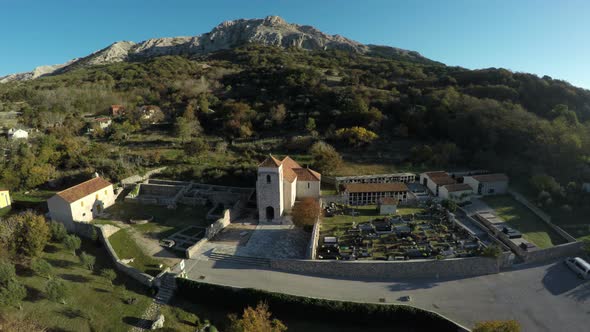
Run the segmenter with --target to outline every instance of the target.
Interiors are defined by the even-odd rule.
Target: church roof
[[[320,173],[314,171],[308,168],[296,168],[294,170],[297,175],[297,179],[303,181],[320,181],[321,177]]]
[[[298,168],[302,168],[298,163],[288,156],[286,156],[281,162],[284,167],[287,167],[293,169]]]
[[[321,177],[321,174],[308,168],[304,168],[300,166],[297,162],[288,156],[287,156],[281,161],[277,159],[274,156],[270,155],[257,167],[278,167],[283,166],[283,179],[291,183],[296,179],[304,181],[320,181]]]
[[[280,161],[271,155],[268,156],[263,162],[258,165],[258,167],[278,167],[281,165],[281,161]]]

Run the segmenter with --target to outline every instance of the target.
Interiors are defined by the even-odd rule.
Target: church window
[[[266,179],[267,184],[270,184],[271,182],[271,177],[272,176],[268,175],[267,174]]]

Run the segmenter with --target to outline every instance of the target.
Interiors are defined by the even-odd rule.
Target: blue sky
[[[393,46],[417,51],[427,57],[447,64],[471,68],[503,67],[515,71],[533,73],[566,80],[575,85],[590,89],[590,1],[580,0],[360,0],[353,1],[343,0],[217,0],[211,1],[189,0],[104,0],[98,1],[76,0],[0,0],[0,76],[16,72],[28,71],[39,65],[62,63],[72,58],[86,55],[119,40],[139,41],[155,37],[197,35],[208,31],[222,21],[240,18],[257,18],[269,15],[278,15],[293,23],[312,25],[327,33],[342,35],[360,42]]]

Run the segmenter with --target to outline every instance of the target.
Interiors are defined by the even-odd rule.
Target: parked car
[[[565,261],[566,265],[572,270],[580,277],[584,279],[590,279],[590,264],[581,258],[579,257],[569,257],[565,259]]]

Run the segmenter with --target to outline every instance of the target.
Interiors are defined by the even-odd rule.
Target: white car
[[[584,279],[590,279],[590,264],[581,258],[579,257],[569,257],[565,259],[565,261],[566,265],[572,270],[580,277]]]

